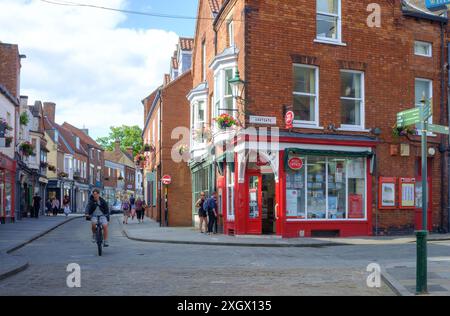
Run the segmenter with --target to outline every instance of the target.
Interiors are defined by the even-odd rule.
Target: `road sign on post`
[[[165,185],[167,185],[171,184],[172,180],[171,176],[170,175],[166,175],[161,178],[161,182]]]

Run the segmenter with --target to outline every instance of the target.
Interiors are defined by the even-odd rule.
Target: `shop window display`
[[[301,158],[304,164],[300,170],[292,170],[287,167],[286,174],[286,213],[287,217],[296,218],[302,220],[343,220],[362,219],[366,218],[366,167],[365,158],[318,157],[307,156]]]

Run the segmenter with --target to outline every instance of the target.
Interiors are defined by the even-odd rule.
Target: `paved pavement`
[[[104,256],[100,257],[96,256],[96,247],[90,240],[89,224],[80,219],[69,222],[13,253],[14,258],[29,258],[30,265],[28,269],[7,279],[0,281],[0,295],[152,295],[247,296],[306,295],[395,295],[384,283],[381,288],[367,288],[366,281],[368,275],[366,268],[374,256],[364,247],[335,247],[317,248],[313,247],[303,248],[228,247],[150,243],[132,241],[124,236],[117,221],[113,218],[111,222],[111,246],[105,250]],[[69,274],[66,270],[69,263],[78,263],[81,268],[81,288],[68,288],[65,281]],[[404,250],[397,249],[385,250],[380,248],[377,253],[405,254]]]
[[[26,218],[17,222],[0,225],[0,280],[8,277],[24,270],[28,267],[28,260],[25,258],[19,258],[11,256],[11,253],[42,236],[59,226],[76,217],[71,215],[68,219],[64,216],[50,217],[43,216],[38,219],[32,218]]]
[[[416,242],[415,236],[397,237],[372,237],[350,238],[302,238],[282,239],[275,236],[238,236],[214,235],[210,236],[200,233],[198,229],[192,227],[182,228],[160,227],[158,223],[148,219],[142,224],[137,224],[137,221],[131,222],[127,225],[123,225],[118,216],[117,220],[126,236],[133,240],[150,242],[184,244],[196,244],[226,246],[271,247],[321,247],[351,245],[390,245],[413,244]],[[450,240],[450,234],[438,234],[430,236],[429,240]]]

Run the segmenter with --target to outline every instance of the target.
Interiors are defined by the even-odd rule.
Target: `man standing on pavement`
[[[40,206],[41,202],[41,198],[37,192],[33,198],[33,205],[31,217],[38,218],[39,216]]]
[[[216,223],[218,215],[217,208],[217,192],[214,191],[209,199],[205,202],[206,208],[208,212],[208,235],[211,235],[213,232],[213,228],[215,229],[214,234],[217,234],[217,228]]]

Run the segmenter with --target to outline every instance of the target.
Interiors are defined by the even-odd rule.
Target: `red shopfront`
[[[224,230],[225,234],[244,235],[272,235],[286,238],[320,236],[372,236],[372,177],[371,170],[375,141],[347,140],[326,140],[290,138],[282,137],[280,141],[280,147],[277,153],[257,151],[253,152],[247,148],[259,148],[246,143],[245,151],[235,154],[235,163],[224,164],[223,177],[219,178],[218,185],[225,198],[221,198],[224,221]]]
[[[0,222],[3,224],[9,222],[14,222],[15,215],[14,211],[15,205],[14,186],[14,182],[16,171],[16,162],[3,154],[0,153]]]

